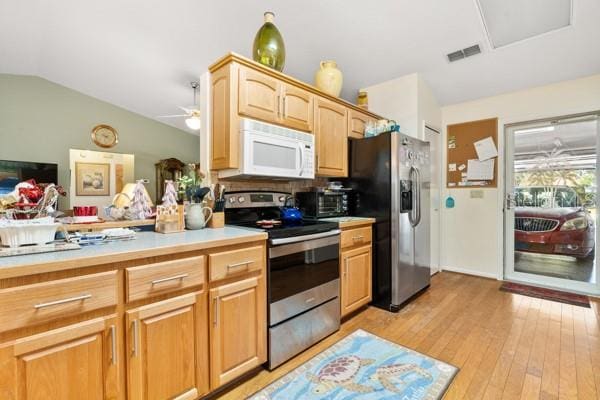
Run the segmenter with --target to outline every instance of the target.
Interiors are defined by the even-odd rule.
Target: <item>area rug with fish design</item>
[[[428,400],[441,399],[458,370],[453,366],[391,342],[362,330],[357,330],[302,365],[250,397],[251,400],[348,400],[352,399],[369,400]]]

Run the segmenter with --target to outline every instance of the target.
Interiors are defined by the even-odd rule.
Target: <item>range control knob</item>
[[[238,200],[239,203],[243,203],[245,202],[245,198],[243,196],[239,196],[237,200]]]
[[[284,203],[285,201],[285,196],[281,196],[278,198],[279,202]]]
[[[229,197],[228,199],[229,203],[233,203],[237,200],[233,197]]]

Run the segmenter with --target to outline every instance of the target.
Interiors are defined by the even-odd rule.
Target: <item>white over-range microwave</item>
[[[314,152],[315,144],[314,135],[300,131],[282,127],[242,117],[240,125],[240,168],[218,171],[219,178],[244,178],[259,177],[281,179],[314,179]]]

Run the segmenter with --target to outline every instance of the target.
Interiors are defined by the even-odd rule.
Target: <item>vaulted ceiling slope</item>
[[[285,72],[311,83],[320,59],[332,59],[337,61],[344,74],[343,98],[353,101],[359,88],[415,72],[421,72],[442,105],[593,74],[600,71],[600,2],[595,0],[574,0],[574,26],[494,50],[490,48],[475,0],[377,0],[306,0],[220,1],[180,0],[109,0],[97,1],[65,0],[50,1],[38,0],[17,1],[1,0],[0,5],[0,73],[30,74],[42,77],[149,117],[179,112],[175,106],[190,104],[192,94],[187,82],[198,77],[214,60],[231,50],[250,57],[254,34],[261,24],[263,11],[272,10],[276,15],[275,21],[284,37],[287,53]],[[484,53],[453,63],[448,63],[445,54],[478,43]],[[182,121],[168,120],[174,125],[183,128]]]

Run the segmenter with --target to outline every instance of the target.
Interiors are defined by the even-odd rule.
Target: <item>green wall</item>
[[[119,143],[108,152],[135,154],[135,179],[146,178],[151,181],[147,187],[150,194],[154,198],[155,190],[155,175],[154,164],[161,159],[174,157],[186,162],[199,162],[199,137],[161,123],[38,77],[16,75],[0,74],[0,159],[58,163],[59,173],[58,183],[69,190],[69,148],[102,151],[107,151],[94,145],[90,137],[91,128],[99,124],[107,124],[112,126],[119,132]],[[61,201],[61,208],[68,208],[68,199]]]

